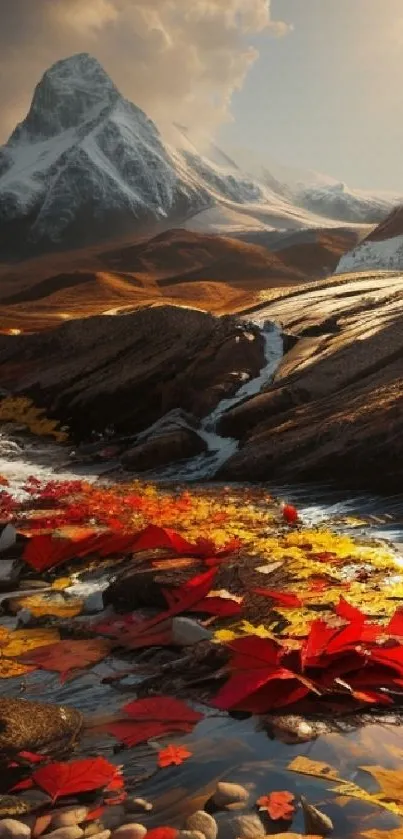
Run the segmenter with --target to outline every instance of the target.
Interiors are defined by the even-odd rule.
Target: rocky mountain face
[[[280,208],[271,206],[266,189],[248,177],[221,169],[190,148],[177,149],[164,142],[157,128],[144,112],[123,97],[96,59],[87,54],[79,54],[58,62],[46,72],[36,88],[28,115],[16,128],[8,141],[0,150],[0,257],[6,259],[56,249],[75,247],[129,233],[136,235],[152,234],[222,204],[231,215],[231,207],[246,208],[246,213],[278,212],[300,226],[304,222],[290,205]]]
[[[96,59],[84,53],[58,62],[46,72],[36,89],[29,113],[0,151],[0,251],[5,255],[21,254],[25,240],[27,252],[94,240],[135,227],[140,230],[169,218],[185,216],[212,204],[206,189],[179,172],[155,125],[140,109],[124,99]]]
[[[398,206],[365,239],[354,248],[343,255],[336,269],[337,274],[362,271],[373,269],[378,270],[388,270],[395,271],[403,268],[403,206]]]

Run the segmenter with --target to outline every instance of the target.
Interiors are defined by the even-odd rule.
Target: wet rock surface
[[[190,429],[179,429],[161,435],[129,449],[121,458],[121,463],[126,470],[140,472],[165,466],[170,463],[195,456],[207,450],[207,445],[197,433]]]
[[[200,418],[210,413],[223,397],[232,396],[239,387],[239,380],[233,371],[241,371],[254,378],[264,364],[264,343],[259,328],[243,324],[230,316],[217,318],[204,312],[170,306],[163,306],[139,311],[123,317],[95,317],[69,322],[56,329],[40,334],[14,336],[0,335],[0,381],[14,392],[30,396],[38,406],[45,407],[48,413],[67,423],[75,436],[87,440],[91,430],[102,431],[111,424],[116,431],[136,433],[147,428],[173,409],[181,408]]]
[[[265,316],[282,324],[284,330],[303,336],[285,357],[270,388],[224,415],[221,420],[220,431],[241,439],[241,448],[222,468],[220,476],[230,480],[333,481],[345,486],[400,493],[403,456],[402,416],[403,346],[402,314],[403,286],[400,274],[379,274],[339,277],[280,295],[261,310],[259,317]]]

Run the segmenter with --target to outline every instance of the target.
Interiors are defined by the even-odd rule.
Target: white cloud
[[[1,38],[0,61],[0,102],[5,134],[13,128],[17,117],[23,117],[29,106],[33,85],[52,62],[75,52],[89,51],[99,59],[123,93],[159,122],[180,121],[197,128],[209,128],[229,117],[232,93],[242,86],[249,68],[259,55],[253,45],[253,37],[260,33],[276,36],[284,35],[288,29],[286,24],[272,20],[269,0],[11,0],[0,0]]]

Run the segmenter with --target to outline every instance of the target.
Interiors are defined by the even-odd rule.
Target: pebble
[[[217,839],[218,829],[215,819],[209,814],[201,810],[191,815],[186,822],[186,829],[188,830],[202,833],[205,839]]]
[[[219,828],[219,835],[220,839],[257,839],[257,837],[262,837],[266,835],[267,831],[258,815],[254,813],[248,813],[236,815],[231,815],[222,813],[218,815],[217,819]]]
[[[173,643],[179,646],[191,646],[203,641],[212,639],[212,632],[199,624],[198,622],[192,619],[184,617],[175,617],[172,621],[172,631]]]
[[[232,783],[220,782],[217,785],[216,791],[213,796],[213,802],[219,809],[239,809],[247,805],[249,798],[249,791],[241,785]]]
[[[29,839],[31,836],[31,830],[29,826],[20,821],[9,818],[0,820],[0,839]]]
[[[152,811],[153,807],[152,803],[140,798],[132,798],[128,797],[125,802],[125,809],[129,812],[147,812]]]
[[[45,835],[50,839],[79,839],[83,836],[84,832],[78,825],[71,825],[69,826],[61,827]]]
[[[103,830],[105,831],[96,832],[92,834],[91,835],[91,839],[110,839],[111,835],[111,831],[109,830]]]
[[[89,810],[87,807],[81,806],[77,807],[66,807],[55,812],[52,817],[52,828],[56,828],[67,827],[73,825],[78,825],[85,820]]]
[[[140,824],[136,823],[131,823],[127,824],[124,824],[115,830],[112,835],[113,839],[144,839],[147,833],[147,828]]]
[[[182,830],[180,831],[179,832],[178,839],[204,839],[204,834],[198,831],[192,830]]]

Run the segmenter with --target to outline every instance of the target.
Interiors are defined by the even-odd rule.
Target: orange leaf
[[[79,668],[80,669],[96,663],[104,658],[110,650],[111,644],[108,640],[102,639],[92,639],[90,640],[64,640],[32,651],[23,656],[22,660],[27,663],[36,665],[36,668],[60,672],[64,674],[73,669]]]
[[[280,819],[291,820],[295,812],[295,796],[291,793],[287,791],[275,791],[266,796],[259,798],[257,802],[260,810],[266,810],[270,816],[271,819],[275,821]]]
[[[174,745],[170,745],[159,752],[158,759],[158,766],[162,768],[172,765],[180,765],[187,759],[192,756],[192,752],[184,747]]]

